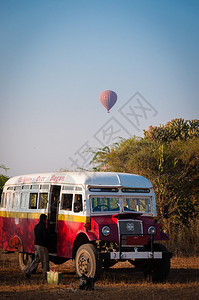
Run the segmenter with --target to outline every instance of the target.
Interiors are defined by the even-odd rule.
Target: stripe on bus
[[[39,219],[41,214],[41,213],[24,212],[0,211],[0,217],[11,218],[22,218],[35,219]],[[58,216],[58,220],[61,221],[70,221],[77,222],[86,223],[90,222],[90,217],[84,216],[71,215],[59,214]]]
[[[22,218],[35,219],[39,219],[41,213],[24,212],[20,212],[4,211],[0,211],[0,217],[11,218]]]
[[[60,221],[70,221],[77,222],[86,223],[90,222],[90,217],[84,216],[71,215],[59,214],[58,219]]]

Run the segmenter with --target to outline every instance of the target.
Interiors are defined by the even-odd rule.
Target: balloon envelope
[[[105,90],[107,91],[103,91],[100,95],[100,100],[101,104],[107,109],[108,113],[109,111],[115,104],[117,100],[117,94],[114,92],[110,90]]]

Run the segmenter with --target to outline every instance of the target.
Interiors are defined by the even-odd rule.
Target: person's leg
[[[30,265],[26,270],[25,272],[27,277],[30,278],[31,275],[34,269],[35,270],[37,268],[40,261],[39,249],[37,248],[40,246],[35,245],[35,257],[34,259]]]
[[[45,279],[47,276],[47,271],[49,271],[49,260],[48,249],[45,247],[41,247],[40,254],[41,256],[40,257],[42,264],[43,278]]]

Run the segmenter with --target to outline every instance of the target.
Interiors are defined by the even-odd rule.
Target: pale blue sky
[[[116,137],[105,138],[108,129],[125,138],[134,135],[142,136],[142,130],[151,125],[164,124],[173,118],[198,119],[199,69],[199,1],[123,0],[92,1],[36,0],[0,0],[0,107],[1,111],[0,126],[0,162],[10,168],[8,176],[36,172],[57,171],[61,168],[76,169],[72,161],[76,160],[76,166],[85,167],[89,160],[89,156],[83,152],[88,146],[99,147],[117,141]],[[99,100],[100,93],[108,88],[118,93],[118,101],[108,115]],[[140,113],[139,121],[136,125],[120,112],[128,101]],[[139,92],[140,101],[149,108],[142,117],[134,95]]]

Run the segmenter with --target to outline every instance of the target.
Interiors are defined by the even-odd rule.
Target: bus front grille
[[[126,243],[126,237],[129,236],[127,237],[133,236],[131,237],[142,236],[143,234],[143,226],[142,221],[138,220],[134,220],[130,219],[132,220],[119,220],[119,226],[120,242],[122,246],[128,246]]]

